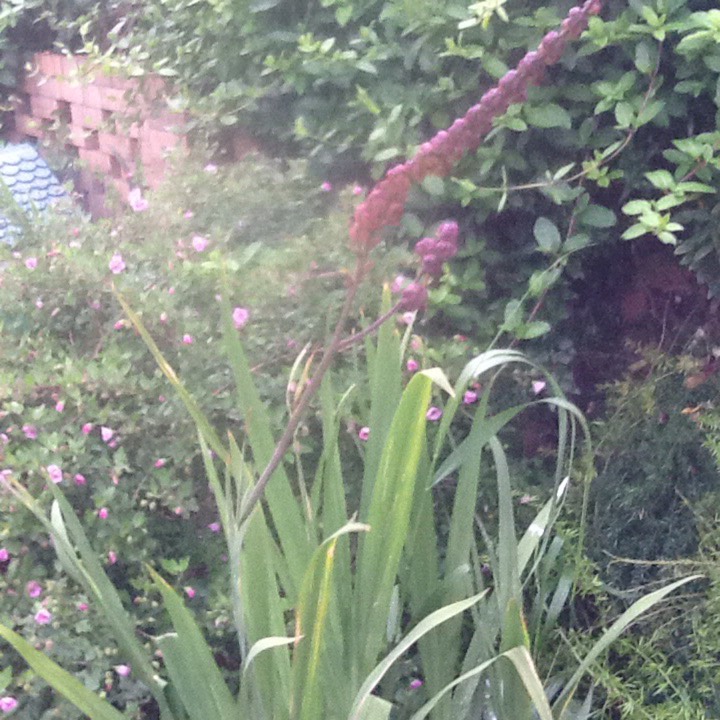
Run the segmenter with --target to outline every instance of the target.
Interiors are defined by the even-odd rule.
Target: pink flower
[[[142,212],[148,209],[149,205],[148,201],[142,196],[142,192],[140,188],[133,188],[128,195],[128,202],[131,208],[135,212]]]
[[[30,598],[38,598],[42,593],[42,586],[37,581],[31,580],[26,585],[26,592]]]
[[[209,243],[208,239],[200,235],[195,234],[192,238],[192,245],[195,251],[199,253],[207,249]]]
[[[176,516],[180,516],[182,515],[184,511],[183,507],[179,506],[176,506],[173,511]]]
[[[124,320],[120,318],[114,325],[114,329],[116,330],[120,330],[124,328],[125,324]]]
[[[120,274],[127,268],[124,262],[121,254],[117,253],[112,256],[112,257],[109,263],[109,268],[113,274]]]
[[[88,422],[88,423],[83,424],[82,428],[82,432],[84,435],[88,435],[92,432],[93,428],[92,424]]]
[[[38,309],[42,309],[44,306],[42,299],[38,298],[35,303],[36,308]]]
[[[46,625],[52,622],[53,617],[51,613],[46,608],[42,608],[34,615],[35,622],[40,625]]]
[[[332,184],[328,181],[324,181],[321,186],[321,190],[324,192],[331,192],[333,188]]]
[[[108,552],[108,562],[110,565],[114,565],[117,561],[117,554],[113,551],[112,550]]]
[[[165,466],[166,462],[165,458],[160,458],[155,461],[154,466],[156,468],[161,468]]]
[[[12,712],[16,709],[18,705],[18,701],[14,697],[10,696],[4,696],[0,698],[0,711],[6,714]]]
[[[114,431],[108,427],[104,426],[101,426],[101,436],[103,441],[107,443],[112,439],[114,435]]]
[[[55,410],[60,413],[64,412],[65,406],[65,402],[61,400],[57,402],[55,406]]]
[[[408,372],[413,373],[417,371],[419,367],[417,361],[412,358],[409,358],[406,364],[406,368]]]
[[[185,344],[189,345],[194,343],[194,339],[192,335],[188,334],[184,334],[182,340],[183,344]]]
[[[365,191],[365,188],[364,188],[358,184],[354,184],[352,191],[353,195],[358,196],[363,195]]]
[[[248,309],[241,307],[235,307],[232,314],[233,321],[235,328],[239,330],[244,327],[247,323],[250,315]]]
[[[117,448],[118,444],[117,440],[114,439],[107,443],[109,448],[113,449]]]
[[[77,604],[77,609],[81,612],[87,612],[89,608],[88,604],[84,602],[81,602]]]
[[[428,297],[428,292],[426,287],[419,283],[413,282],[404,288],[402,292],[400,309],[405,312],[409,312],[426,309]]]
[[[204,171],[209,174],[216,174],[218,170],[218,168],[215,164],[211,163],[209,163],[204,167]]]
[[[361,441],[365,442],[369,440],[370,434],[370,428],[366,426],[365,426],[360,429],[358,433],[358,437]]]
[[[80,486],[84,486],[86,484],[86,480],[85,476],[79,473],[77,473],[74,477],[74,481],[76,485]]]
[[[478,395],[475,391],[471,390],[467,390],[464,395],[463,399],[463,403],[467,405],[474,404],[478,399]]]
[[[214,533],[219,533],[221,529],[221,526],[219,522],[212,522],[207,526],[210,531]]]
[[[168,316],[166,312],[162,312],[159,317],[160,322],[164,324],[166,324],[168,320]]]
[[[186,219],[192,219],[194,216],[194,212],[191,210],[186,210],[183,216]]]
[[[168,294],[173,295],[175,294],[175,289],[174,287],[170,287],[168,290]]]
[[[194,588],[190,586],[185,586],[184,590],[187,596],[191,599],[195,597],[196,593],[195,589]]]
[[[54,484],[58,484],[62,482],[63,476],[61,468],[55,464],[47,465],[47,471],[49,475],[50,479]]]
[[[540,394],[546,387],[546,382],[539,380],[532,382],[532,392],[536,395]]]
[[[9,561],[10,559],[10,555],[9,551],[5,548],[0,548],[0,563],[5,563]]]
[[[38,261],[36,257],[28,257],[25,261],[25,265],[29,270],[33,270],[37,267]]]
[[[426,419],[431,422],[437,422],[442,418],[443,412],[439,407],[431,406],[426,414]]]
[[[37,432],[37,428],[33,425],[27,424],[22,426],[22,430],[26,438],[33,440],[37,438],[38,433]]]
[[[107,519],[109,515],[109,510],[105,507],[103,507],[98,510],[98,517],[103,520]]]
[[[131,673],[131,667],[128,665],[121,664],[113,666],[113,668],[117,674],[121,677],[128,677]]]
[[[410,685],[409,685],[411,689],[416,690],[423,686],[424,682],[420,679],[416,679],[411,680]]]

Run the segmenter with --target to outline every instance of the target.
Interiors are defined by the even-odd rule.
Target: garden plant
[[[134,327],[195,424],[204,470],[211,487],[227,549],[231,615],[242,663],[234,677],[227,677],[184,600],[150,565],[147,571],[169,617],[168,631],[142,642],[118,592],[87,537],[81,519],[62,488],[65,477],[58,465],[47,465],[50,512],[12,471],[2,474],[7,493],[30,510],[49,535],[62,567],[98,608],[118,645],[123,664],[152,694],[154,712],[164,720],[219,718],[389,718],[393,710],[406,717],[525,719],[591,718],[594,692],[584,681],[593,664],[627,627],[691,577],[678,580],[637,600],[611,624],[574,665],[570,651],[546,674],[547,647],[573,595],[582,552],[591,469],[588,429],[582,416],[544,369],[516,350],[492,347],[466,363],[454,385],[440,368],[422,368],[409,355],[417,313],[423,312],[447,261],[459,253],[459,224],[447,220],[414,246],[421,265],[413,278],[399,278],[383,295],[377,318],[348,333],[358,295],[372,270],[372,254],[381,243],[383,229],[402,222],[411,185],[439,181],[492,130],[494,121],[521,102],[600,9],[600,0],[588,0],[553,31],[458,120],[424,144],[410,161],[394,166],[354,209],[349,245],[355,260],[342,274],[344,295],[335,328],[320,352],[300,353],[287,394],[288,418],[276,441],[274,412],[265,406],[238,334],[249,319],[246,309],[233,306],[233,268],[218,254],[206,270],[219,279],[220,345],[230,364],[241,434],[231,424],[220,433],[178,374],[122,286],[128,268],[120,249],[109,260],[116,298],[124,311],[128,330]],[[558,447],[551,493],[518,540],[508,459],[498,435],[528,406],[545,406],[556,416]],[[0,634],[51,686],[91,718],[118,718],[124,715],[7,626],[0,626]],[[493,391],[504,373],[525,366],[550,394],[499,410]],[[351,407],[364,421],[358,431],[362,479],[355,497],[350,497],[340,429]],[[317,401],[321,444],[308,482],[299,440],[313,402]],[[569,492],[580,495],[579,532],[573,549],[555,530]],[[338,389],[349,369],[331,370],[338,357],[356,356],[364,348],[368,371],[354,387]],[[490,457],[497,508],[485,518],[476,511],[476,496],[486,482]],[[394,682],[400,658],[408,659],[418,676],[413,693],[398,695]],[[520,303],[507,314],[503,330],[532,338],[534,317],[523,318]],[[452,481],[455,495],[444,525],[436,510],[433,492]],[[409,325],[401,338],[390,320],[403,312]],[[542,222],[536,226],[539,243],[554,237],[554,230]],[[101,440],[112,443],[112,429],[102,425]],[[294,473],[287,472],[288,456],[294,455]],[[575,457],[584,438],[584,457]],[[102,505],[98,517],[113,511]],[[188,332],[182,342],[195,343]]]

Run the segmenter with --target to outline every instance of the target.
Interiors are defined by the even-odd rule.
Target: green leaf
[[[540,128],[552,128],[557,127],[567,129],[572,128],[572,119],[568,111],[559,105],[552,103],[538,106],[531,106],[529,105],[524,108],[524,115],[529,125]]]
[[[337,8],[335,12],[335,18],[337,23],[342,27],[343,27],[348,23],[352,16],[353,12],[353,5],[345,5]]]
[[[520,324],[514,331],[515,336],[520,339],[527,340],[538,338],[548,333],[551,329],[551,325],[544,321],[531,321],[533,322]]]
[[[631,104],[627,102],[619,102],[615,108],[615,117],[619,127],[622,128],[628,128],[632,124],[634,116],[634,110]]]
[[[613,211],[605,207],[597,205],[590,205],[579,214],[578,218],[582,224],[592,227],[599,228],[608,228],[614,226],[617,221],[615,214]]]
[[[429,194],[435,196],[439,196],[443,194],[445,190],[444,180],[440,177],[432,175],[428,175],[422,182],[422,188]]]
[[[10,644],[25,660],[33,671],[54,689],[83,713],[94,720],[128,720],[123,715],[107,702],[88,689],[84,684],[36,649],[22,637],[9,628],[0,624],[0,636]]]
[[[645,173],[645,177],[652,185],[661,190],[670,190],[675,187],[676,183],[671,173],[666,170],[658,170]]]
[[[562,242],[561,234],[553,222],[544,217],[539,217],[534,224],[533,231],[536,241],[543,252],[550,253],[555,253],[560,249]]]
[[[632,200],[625,204],[622,209],[625,214],[632,215],[639,215],[643,213],[652,206],[651,205],[650,202],[645,200]]]

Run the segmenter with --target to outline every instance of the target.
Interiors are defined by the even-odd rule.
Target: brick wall
[[[162,78],[152,77],[141,81],[107,75],[81,58],[49,53],[40,53],[34,56],[31,69],[26,75],[15,95],[14,128],[10,139],[17,141],[34,138],[53,147],[61,149],[79,160],[76,188],[85,198],[89,210],[95,215],[105,214],[104,200],[106,191],[113,187],[124,200],[131,188],[142,180],[148,187],[155,187],[163,177],[170,153],[187,150],[185,131],[188,117],[183,114],[169,112],[164,101],[166,88]]]

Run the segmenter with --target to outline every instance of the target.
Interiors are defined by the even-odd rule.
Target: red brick
[[[94,150],[79,148],[79,159],[85,164],[89,170],[105,175],[109,175],[111,171],[111,166],[110,157],[105,153],[99,150]]]
[[[163,111],[156,111],[150,114],[145,120],[145,126],[151,130],[177,134],[184,134],[188,122],[190,118],[188,114],[165,110]]]
[[[97,129],[101,128],[103,124],[103,116],[102,111],[98,108],[89,107],[82,105],[72,104],[71,108],[72,124],[78,127]]]
[[[101,92],[99,87],[95,85],[95,83],[91,82],[83,86],[83,104],[87,107],[98,109],[103,108]]]
[[[76,79],[70,79],[66,76],[57,80],[57,86],[56,95],[58,99],[75,104],[83,104],[83,85]]]
[[[97,88],[99,95],[99,106],[104,109],[116,112],[124,113],[128,110],[129,104],[124,90],[115,88],[101,86]]]
[[[115,155],[128,161],[133,160],[133,145],[130,138],[120,134],[115,134],[99,132],[99,139],[100,149],[110,155]]]
[[[32,114],[35,118],[52,119],[59,106],[57,100],[39,95],[32,95],[30,98],[30,102]]]
[[[183,135],[155,130],[143,125],[140,137],[140,151],[142,160],[145,165],[153,162],[162,160],[176,150],[184,150],[186,147],[186,141]]]
[[[31,116],[20,113],[15,113],[15,129],[22,134],[33,137],[41,137],[43,133],[41,121],[36,119]]]

